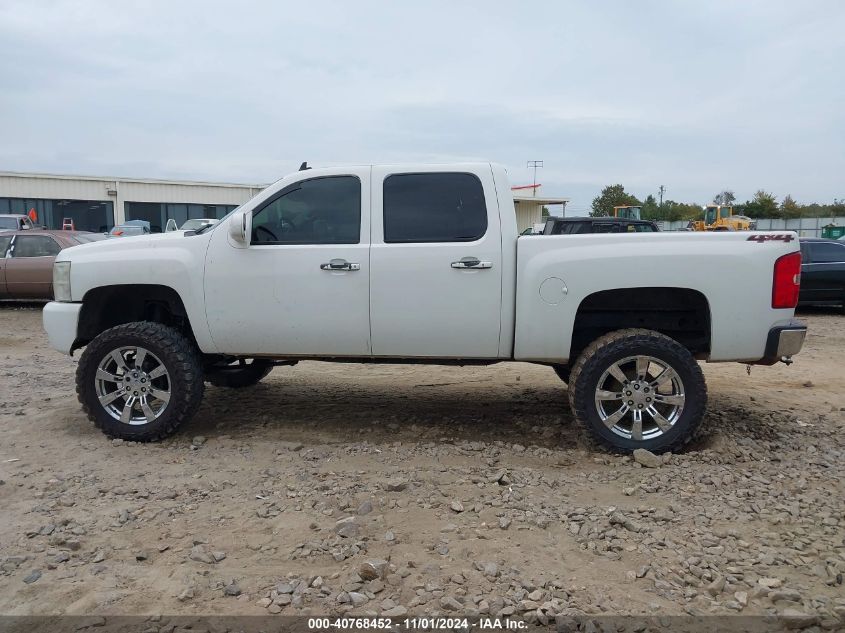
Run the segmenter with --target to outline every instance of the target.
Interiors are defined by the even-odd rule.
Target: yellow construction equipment
[[[618,218],[641,220],[641,206],[613,206],[613,217]]]
[[[752,219],[746,216],[740,215],[734,215],[733,206],[727,205],[709,205],[705,207],[704,220],[694,220],[690,221],[688,228],[697,231],[742,231],[751,230],[755,227]]]

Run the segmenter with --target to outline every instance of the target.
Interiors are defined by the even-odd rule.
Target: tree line
[[[822,217],[845,216],[845,200],[835,200],[830,204],[821,204],[817,203],[801,204],[795,201],[791,195],[787,195],[779,202],[772,193],[759,189],[751,199],[741,203],[737,203],[734,191],[724,189],[714,196],[712,204],[730,205],[734,206],[734,214],[739,214],[754,218],[775,218],[788,219],[806,217]],[[644,220],[673,221],[700,219],[703,217],[703,205],[696,203],[688,203],[665,200],[661,205],[650,193],[642,202],[635,196],[627,192],[620,183],[604,187],[601,192],[592,202],[591,216],[613,216],[613,206],[642,206],[641,216]]]

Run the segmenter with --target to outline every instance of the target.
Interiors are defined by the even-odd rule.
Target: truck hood
[[[79,255],[91,255],[108,254],[117,252],[124,253],[136,253],[145,249],[153,248],[159,245],[176,246],[172,240],[191,239],[202,239],[202,235],[195,237],[185,238],[185,231],[174,231],[167,233],[160,233],[145,235],[112,238],[83,244],[64,249],[57,256],[56,261],[68,261]]]

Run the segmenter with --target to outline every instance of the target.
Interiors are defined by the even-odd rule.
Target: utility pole
[[[659,204],[662,208],[663,202],[663,195],[666,190],[666,188],[664,185],[660,185],[659,190],[659,196],[660,200]]]
[[[537,168],[543,168],[544,164],[544,160],[532,160],[527,162],[527,168],[533,168],[533,180],[532,195],[536,197],[537,181],[536,174],[537,176]]]

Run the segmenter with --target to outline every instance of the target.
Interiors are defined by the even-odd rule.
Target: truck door
[[[225,225],[214,231],[206,258],[205,286],[206,314],[213,341],[221,352],[240,355],[365,356],[370,354],[369,325],[369,167],[351,169],[343,174],[319,175],[319,169],[302,173],[308,176],[284,187],[252,211],[252,235],[250,244],[244,248],[231,243]]]
[[[373,198],[370,312],[373,355],[384,357],[492,358],[498,357],[502,287],[502,237],[492,169],[463,173],[438,171],[436,165],[410,174],[387,166],[373,167],[372,194]]]
[[[845,244],[830,242],[802,242],[801,246],[802,252],[802,275],[800,291],[800,299],[806,301],[840,302],[845,298],[845,288],[842,281],[843,269],[845,269]]]

